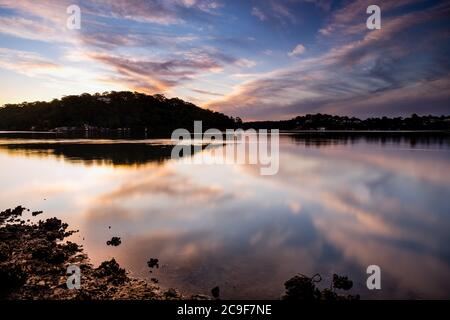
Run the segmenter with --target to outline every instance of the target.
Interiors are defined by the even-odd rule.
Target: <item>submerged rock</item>
[[[119,237],[112,237],[112,239],[107,241],[107,245],[110,246],[119,246],[121,243],[121,238]]]
[[[90,264],[88,256],[83,252],[82,246],[64,239],[77,232],[67,230],[69,225],[56,218],[52,218],[34,223],[20,219],[22,215],[27,209],[20,206],[14,209],[10,209],[0,212],[0,299],[18,300],[23,299],[54,300],[77,299],[101,300],[120,299],[180,299],[185,298],[177,290],[163,291],[156,285],[156,281],[150,282],[129,277],[125,269],[121,268],[115,259],[101,263],[99,267],[95,268]],[[80,289],[69,289],[67,285],[68,278],[67,269],[69,265],[78,266],[80,271]]]
[[[219,299],[220,295],[220,289],[217,285],[216,287],[214,287],[211,291],[212,296],[216,299]]]
[[[152,281],[154,283],[159,283],[159,280],[155,278],[151,278],[150,281]]]
[[[32,216],[36,216],[41,214],[44,212],[42,211],[34,211],[33,213],[32,211]]]
[[[104,278],[106,278],[108,282],[110,282],[114,284],[122,284],[130,280],[127,277],[125,269],[120,268],[119,264],[118,264],[114,258],[112,260],[108,261],[102,262],[100,266],[94,271],[97,276]]]
[[[168,290],[164,292],[164,295],[165,299],[170,300],[178,300],[181,295],[177,290],[173,288],[169,288]]]
[[[159,268],[159,259],[154,258],[150,258],[148,262],[147,263],[148,267],[152,269],[155,268]],[[152,272],[151,269],[150,272]]]
[[[348,277],[340,276],[336,274],[334,274],[333,277],[333,287],[339,289],[346,290],[350,290],[353,286],[353,281],[349,280]]]
[[[322,278],[318,273],[311,278],[301,274],[299,274],[285,282],[286,293],[282,298],[285,300],[359,300],[359,295],[354,296],[352,295],[342,295],[336,292],[336,289],[347,291],[351,289],[354,283],[346,277],[339,276],[335,274],[333,276],[333,280],[330,288],[326,288],[322,290],[316,287],[316,284],[322,281]]]

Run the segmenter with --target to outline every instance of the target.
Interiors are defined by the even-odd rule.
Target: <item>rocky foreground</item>
[[[30,214],[30,210],[18,205],[15,209],[10,209],[0,212],[0,300],[135,300],[173,300],[190,299],[201,300],[218,299],[220,294],[219,286],[211,290],[212,297],[201,295],[186,296],[181,294],[175,289],[165,290],[158,286],[156,278],[151,282],[129,277],[126,271],[113,259],[102,263],[96,268],[89,263],[89,258],[83,251],[82,246],[64,239],[79,231],[69,231],[67,224],[56,218],[41,220],[35,223],[29,219],[25,220],[24,215]],[[282,299],[287,300],[350,300],[359,299],[358,295],[354,296],[338,294],[336,290],[347,291],[352,288],[353,282],[346,277],[342,277],[335,274],[330,287],[321,290],[316,286],[323,279],[317,274],[311,278],[300,274],[288,280],[285,284],[286,291]],[[81,280],[78,288],[73,288],[72,274],[68,273],[68,266],[77,266],[80,272]],[[120,245],[121,241],[119,237],[114,237],[106,244],[115,246]],[[149,268],[158,267],[158,259],[152,258],[147,263]],[[31,212],[31,216],[37,216],[43,212]]]
[[[82,246],[64,239],[78,231],[69,231],[67,224],[56,218],[41,220],[36,223],[30,222],[30,219],[24,220],[24,215],[30,214],[30,210],[20,206],[14,209],[10,209],[0,212],[0,299],[17,300],[29,299],[50,300],[85,299],[91,300],[142,299],[160,299],[209,298],[204,296],[185,297],[174,289],[163,290],[154,283],[150,283],[144,280],[134,279],[128,276],[126,271],[114,260],[106,261],[96,268],[89,263],[89,258],[83,251]],[[70,275],[66,273],[69,265],[79,266],[81,273],[80,289],[68,289],[67,282]],[[32,212],[33,217],[42,212]]]

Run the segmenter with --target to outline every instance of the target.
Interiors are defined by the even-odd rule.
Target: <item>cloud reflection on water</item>
[[[186,291],[208,293],[213,286],[220,285],[224,297],[243,298],[247,297],[276,298],[282,293],[284,281],[296,273],[330,275],[334,272],[350,275],[356,282],[356,291],[365,297],[424,298],[448,298],[450,281],[449,218],[450,175],[447,145],[432,144],[412,147],[399,143],[382,145],[372,142],[337,143],[319,146],[302,144],[300,140],[283,137],[280,150],[280,171],[277,176],[263,177],[256,166],[186,165],[179,161],[116,168],[95,165],[81,170],[79,164],[59,162],[52,158],[26,158],[16,155],[24,168],[30,166],[30,174],[49,190],[62,190],[53,194],[50,213],[61,211],[82,230],[86,248],[95,263],[113,256],[136,275],[159,278],[163,286],[174,286]],[[370,264],[381,265],[383,273],[383,291],[374,293],[365,289],[365,268]],[[28,186],[22,175],[8,177],[7,181],[13,183],[12,199],[42,191]],[[159,258],[163,267],[154,274],[149,274],[145,262],[151,257]],[[117,248],[106,247],[105,242],[111,235],[122,236],[123,244]],[[58,174],[45,174],[59,171],[70,178],[73,187],[66,189]],[[14,156],[0,148],[0,162],[11,164]],[[2,204],[6,198],[0,196]],[[2,178],[8,174],[2,171]]]

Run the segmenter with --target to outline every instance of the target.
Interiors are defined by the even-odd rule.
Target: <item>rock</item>
[[[155,278],[151,278],[150,280],[154,283],[158,283],[159,281],[159,280]]]
[[[211,300],[211,297],[207,296],[208,295],[197,294],[196,295],[192,295],[191,298],[191,300]]]
[[[214,287],[211,291],[212,296],[216,299],[219,299],[220,293],[220,289],[217,285],[216,287]]]
[[[348,279],[348,277],[339,276],[336,274],[334,274],[333,277],[333,287],[339,289],[346,290],[346,291],[350,290],[353,286],[353,282],[352,281]]]
[[[125,269],[121,268],[115,259],[101,263],[98,268],[94,268],[89,262],[89,258],[83,251],[82,246],[70,241],[64,242],[66,238],[72,235],[76,231],[68,231],[68,225],[57,218],[52,218],[37,222],[25,221],[18,219],[28,209],[18,206],[18,207],[0,212],[0,298],[15,300],[43,300],[47,299],[56,300],[69,300],[73,299],[88,300],[133,299],[139,300],[146,299],[181,299],[186,298],[173,288],[165,291],[156,286],[157,280],[153,278],[152,282],[130,278]],[[67,290],[67,267],[72,264],[77,264],[81,271],[81,290]],[[159,268],[158,259],[150,259],[148,266]]]
[[[164,293],[164,297],[167,299],[179,299],[181,296],[176,289],[172,288],[170,288]]]
[[[124,269],[121,268],[114,258],[112,260],[103,262],[97,269],[95,269],[96,274],[101,277],[107,277],[108,281],[108,282],[112,282],[114,284],[122,284],[127,281],[129,280]]]
[[[159,260],[155,258],[150,258],[150,259],[147,263],[148,267],[153,269],[154,267],[159,268]]]
[[[5,264],[0,264],[0,284],[1,282],[0,291],[0,297],[7,295],[16,289],[22,286],[26,282],[27,276],[23,269],[19,266],[9,263]]]
[[[108,241],[107,240],[107,245],[110,246],[119,246],[121,243],[121,238],[119,237],[112,237],[112,239]]]
[[[321,291],[315,285],[322,280],[321,276],[317,274],[311,278],[304,275],[299,274],[285,282],[286,293],[283,297],[284,300],[359,300],[359,295],[354,296],[350,295],[344,296],[335,292],[336,289],[350,290],[354,283],[346,277],[342,277],[335,274],[333,276],[333,280],[331,288],[326,288]]]

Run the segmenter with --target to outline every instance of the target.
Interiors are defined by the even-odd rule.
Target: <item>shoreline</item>
[[[279,129],[280,134],[295,134],[299,133],[312,134],[334,134],[332,133],[341,134],[372,134],[422,134],[450,134],[450,130],[287,130]],[[41,134],[57,136],[87,136],[85,135],[100,136],[133,136],[137,134],[131,134],[127,131],[116,131],[112,130],[107,132],[95,131],[76,131],[78,130],[61,132],[49,131],[16,130],[0,130],[0,134]],[[245,132],[251,130],[257,130],[255,129],[250,128],[242,130]],[[263,129],[266,130],[277,130],[276,129]],[[225,134],[227,131],[220,131]],[[148,138],[152,140],[152,137]]]
[[[172,288],[165,289],[153,282],[135,278],[129,276],[126,270],[121,268],[114,258],[109,261],[104,261],[97,268],[92,265],[82,246],[64,239],[79,231],[68,230],[69,225],[56,218],[51,218],[34,223],[25,217],[26,214],[37,216],[43,212],[33,212],[21,206],[0,212],[0,284],[0,300],[183,300],[187,299],[204,300],[211,300],[209,296],[199,295],[187,296]],[[71,275],[68,271],[68,266],[77,266],[80,273],[80,287],[69,289],[68,285]]]
[[[220,300],[220,287],[214,287],[211,291],[211,296],[200,294],[183,294],[175,288],[161,288],[154,277],[150,282],[129,276],[128,272],[119,265],[114,258],[103,262],[97,268],[92,265],[88,256],[80,244],[64,240],[80,230],[68,230],[69,225],[56,218],[49,218],[35,223],[23,216],[28,213],[33,217],[40,215],[42,211],[31,211],[25,207],[17,206],[17,208],[0,211],[0,300],[45,300],[54,301],[77,300]],[[284,283],[286,291],[280,298],[284,300],[359,300],[360,296],[346,293],[353,287],[353,281],[345,277],[333,274],[332,283],[321,290],[315,285],[323,280],[319,273],[309,277],[299,273]],[[147,264],[150,269],[159,268],[158,259],[150,258]],[[107,245],[120,245],[121,239],[114,236]]]

